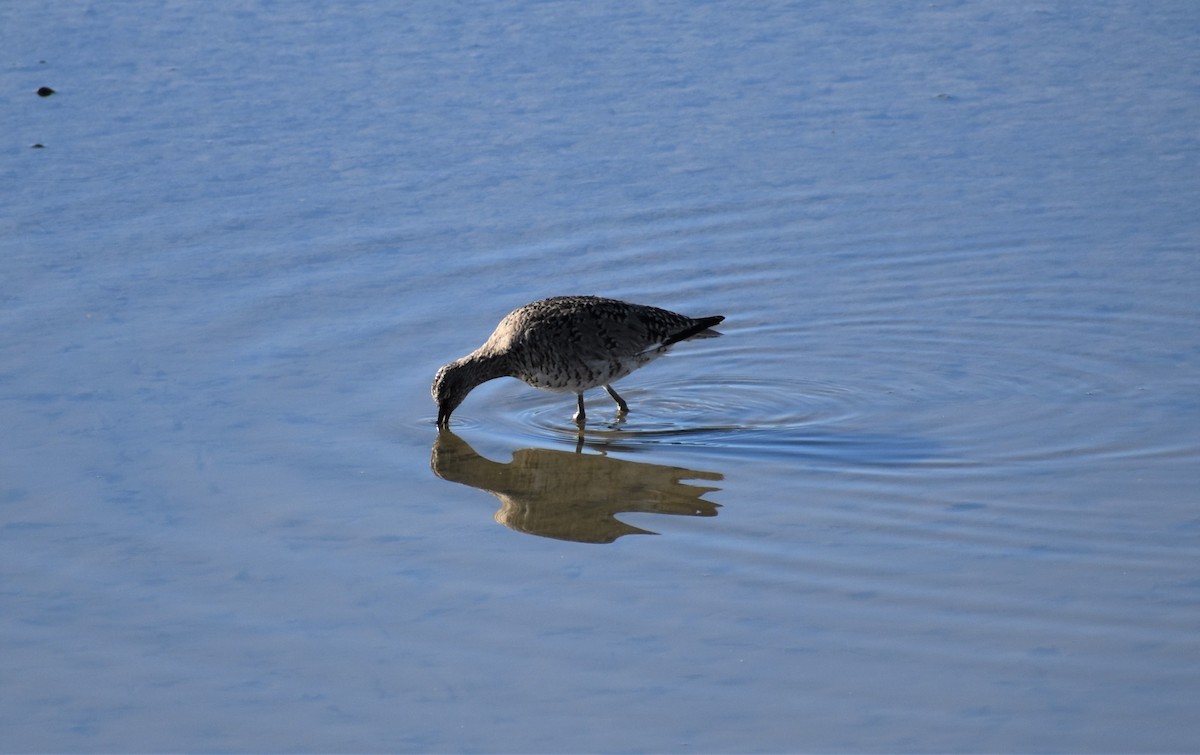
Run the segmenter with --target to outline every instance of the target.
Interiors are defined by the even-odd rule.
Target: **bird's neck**
[[[472,387],[494,379],[511,375],[512,371],[505,355],[487,351],[479,350],[458,360],[458,366],[465,374],[470,376],[470,382]]]

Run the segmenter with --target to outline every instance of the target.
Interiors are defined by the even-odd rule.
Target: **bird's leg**
[[[585,423],[586,415],[584,405],[583,393],[581,392],[577,394],[578,411],[573,418],[576,423],[581,426]]]
[[[629,411],[628,406],[624,399],[609,385],[604,385],[605,389],[618,405],[620,414],[625,414]]]

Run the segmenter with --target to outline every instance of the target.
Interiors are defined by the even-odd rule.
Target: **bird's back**
[[[657,357],[666,346],[696,334],[720,322],[723,317],[691,318],[658,308],[591,296],[567,296],[540,300],[514,310],[501,321],[482,349],[507,355],[515,376],[534,386],[552,390],[577,391],[615,381]]]

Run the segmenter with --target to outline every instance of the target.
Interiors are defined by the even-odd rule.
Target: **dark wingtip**
[[[664,341],[662,345],[664,347],[687,339],[701,333],[706,330],[722,322],[726,318],[723,316],[711,316],[696,319],[693,325],[673,335]]]

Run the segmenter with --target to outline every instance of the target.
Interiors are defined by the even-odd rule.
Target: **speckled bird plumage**
[[[487,341],[472,353],[440,368],[434,380],[431,392],[439,410],[438,426],[446,426],[452,412],[475,387],[489,380],[506,376],[518,378],[531,386],[550,391],[575,393],[578,398],[577,422],[584,421],[583,391],[603,386],[617,403],[621,413],[629,410],[623,399],[611,388],[611,384],[662,355],[672,344],[702,334],[723,320],[723,316],[692,318],[659,308],[592,296],[561,296],[537,301],[516,309],[503,318]]]

